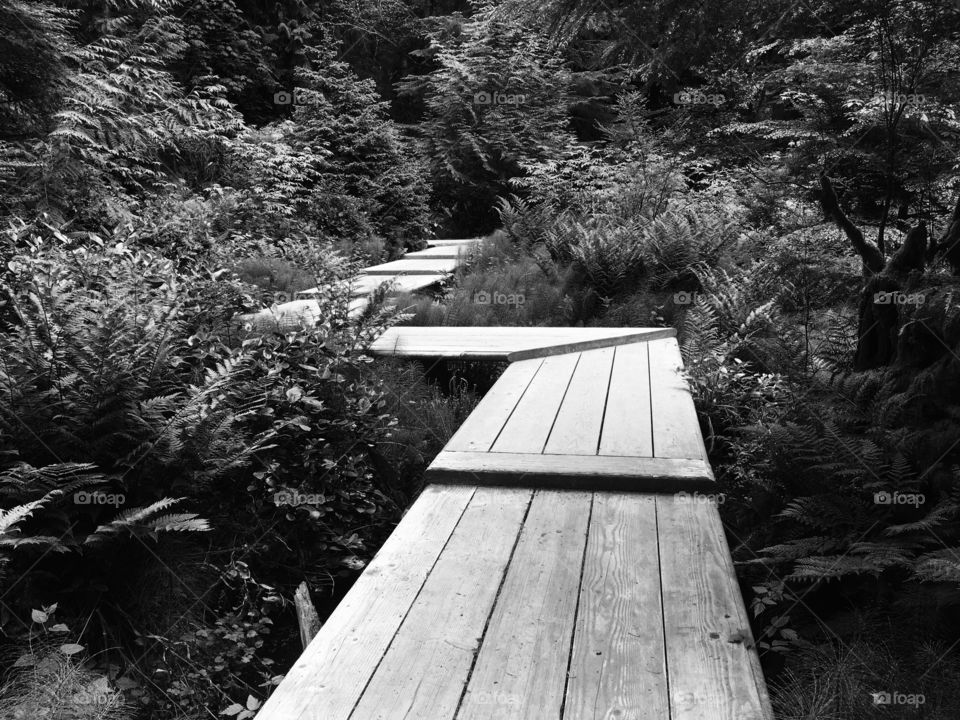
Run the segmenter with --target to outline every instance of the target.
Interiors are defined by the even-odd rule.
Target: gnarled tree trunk
[[[897,354],[897,340],[901,323],[901,294],[904,282],[911,272],[922,272],[925,266],[928,236],[925,224],[921,223],[909,231],[900,249],[886,263],[878,247],[866,240],[862,232],[842,210],[829,178],[823,173],[820,177],[822,206],[825,212],[846,235],[863,262],[863,270],[866,280],[860,297],[857,346],[854,358],[854,369],[863,370],[886,366],[894,360]],[[958,236],[960,234],[960,202],[955,215]]]

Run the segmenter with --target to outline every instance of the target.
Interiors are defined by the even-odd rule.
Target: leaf
[[[62,623],[57,623],[49,628],[51,632],[62,633],[70,632],[67,625]]]
[[[34,609],[31,612],[31,616],[32,620],[36,623],[41,624],[45,623],[49,618],[48,614],[40,610]]]
[[[139,683],[127,676],[116,679],[115,683],[118,689],[123,690],[128,690],[139,687]]]
[[[251,711],[256,710],[261,706],[261,702],[252,695],[248,695],[246,703],[246,708]]]
[[[221,715],[233,716],[237,715],[244,710],[244,707],[238,703],[234,703],[225,709],[220,712]]]
[[[71,656],[80,652],[84,649],[84,646],[74,643],[69,644],[65,644],[60,646],[60,651],[67,656]]]

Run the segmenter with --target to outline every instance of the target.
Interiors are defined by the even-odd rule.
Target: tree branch
[[[865,275],[876,274],[880,273],[884,267],[884,259],[878,248],[866,240],[863,234],[843,211],[840,207],[838,198],[829,179],[824,173],[820,177],[822,206],[827,216],[833,220],[846,235],[863,262]]]

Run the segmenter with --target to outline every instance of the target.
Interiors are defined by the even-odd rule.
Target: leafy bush
[[[408,501],[413,481],[400,488],[377,446],[390,441],[394,421],[385,389],[368,373],[363,347],[391,321],[387,311],[375,311],[357,326],[346,323],[347,293],[339,279],[353,267],[323,253],[299,256],[326,290],[318,299],[324,310],[315,325],[292,332],[243,337],[231,310],[249,308],[254,290],[216,266],[184,268],[152,251],[107,245],[87,234],[85,247],[57,230],[20,234],[1,279],[5,328],[0,337],[0,461],[0,569],[17,581],[6,603],[20,617],[55,598],[71,619],[83,619],[83,643],[96,650],[104,638],[113,648],[104,656],[156,678],[140,702],[157,713],[228,707],[262,697],[276,675],[268,660],[290,635],[291,614],[281,612],[282,596],[305,578],[314,591],[329,593],[364,566]],[[178,576],[163,603],[135,591],[141,582],[162,587],[174,562]],[[208,529],[208,542],[163,540],[162,534]],[[269,632],[273,618],[283,619],[285,628],[278,637]],[[233,559],[216,548],[233,548]]]

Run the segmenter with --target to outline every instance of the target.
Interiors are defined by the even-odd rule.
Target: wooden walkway
[[[369,297],[386,282],[392,293],[418,291],[436,284],[448,278],[480,243],[482,238],[432,240],[426,250],[407,253],[399,260],[365,268],[351,282],[351,298],[348,309],[349,317],[358,317],[369,304]],[[297,292],[297,299],[255,313],[239,316],[238,320],[256,327],[271,326],[290,328],[312,324],[318,319],[320,311],[319,303],[311,298],[318,293],[317,287]]]
[[[257,716],[262,720],[771,720],[772,713],[714,497],[712,479],[689,392],[679,373],[680,357],[673,334],[639,328],[607,333],[554,328],[518,349],[533,354],[511,364],[427,471],[430,484]],[[372,349],[390,355],[390,348],[416,348],[416,356],[431,357],[422,328],[399,328]],[[447,340],[454,332],[518,338],[514,329],[444,328]],[[439,341],[432,356],[451,357],[451,344]]]

